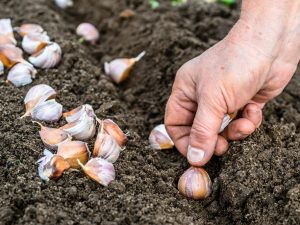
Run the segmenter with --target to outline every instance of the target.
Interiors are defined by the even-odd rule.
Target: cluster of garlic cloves
[[[95,26],[89,23],[83,23],[79,24],[76,30],[76,34],[79,36],[81,36],[80,41],[80,42],[87,41],[85,42],[90,42],[92,44],[96,44],[97,40],[98,41],[100,34],[99,36],[99,32]]]

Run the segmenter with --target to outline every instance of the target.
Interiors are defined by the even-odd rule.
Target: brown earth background
[[[61,45],[64,55],[61,63],[56,69],[40,70],[33,84],[20,88],[5,84],[5,76],[1,77],[0,90],[0,224],[52,224],[75,225],[102,224],[106,225],[123,224],[279,224],[300,224],[300,147],[300,79],[298,71],[283,94],[268,104],[264,110],[265,119],[260,129],[244,141],[232,143],[228,154],[220,158],[215,157],[206,167],[213,181],[214,187],[213,194],[203,202],[189,200],[179,194],[176,186],[179,177],[188,167],[186,160],[176,151],[154,151],[149,148],[147,138],[153,126],[163,121],[164,107],[170,93],[176,71],[186,61],[198,55],[224,37],[238,17],[238,10],[215,4],[204,4],[200,1],[191,1],[186,5],[176,8],[169,5],[168,1],[163,1],[160,8],[152,11],[147,0],[77,0],[73,8],[63,11],[56,8],[53,1],[41,0],[0,0],[0,18],[12,18],[14,26],[24,23],[38,23],[45,28],[52,39]],[[49,84],[59,92],[58,101],[63,104],[65,110],[71,109],[81,104],[88,103],[93,106],[98,117],[114,119],[129,135],[129,142],[127,148],[116,163],[117,179],[107,187],[103,187],[85,177],[82,172],[69,171],[58,181],[43,182],[38,176],[35,162],[42,155],[43,146],[38,134],[39,127],[31,123],[31,118],[22,120],[18,119],[23,112],[23,99],[30,86],[42,83]],[[103,70],[103,63],[116,57],[130,57],[136,55],[143,50],[147,50],[147,54],[134,68],[128,81],[118,87],[105,77]],[[94,23],[101,32],[101,40],[97,46],[81,45],[75,33],[75,29],[78,24],[86,21]],[[127,8],[135,10],[136,15],[129,19],[121,19],[118,13]],[[57,124],[49,124],[54,127],[64,123],[63,119]],[[88,144],[92,148],[93,140]]]

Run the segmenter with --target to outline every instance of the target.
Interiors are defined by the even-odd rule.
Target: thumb
[[[191,130],[187,155],[187,159],[192,166],[202,166],[206,164],[211,158],[214,152],[218,137],[218,135],[222,122],[224,115],[224,111],[216,107],[212,107],[207,104],[199,102],[201,103],[198,106]]]

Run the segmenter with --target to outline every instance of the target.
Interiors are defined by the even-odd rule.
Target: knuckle
[[[205,140],[209,139],[214,135],[211,133],[211,129],[210,129],[206,126],[202,124],[197,124],[197,125],[192,127],[191,130],[191,138],[193,138],[201,140]]]

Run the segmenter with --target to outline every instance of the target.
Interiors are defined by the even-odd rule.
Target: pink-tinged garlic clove
[[[29,58],[29,62],[33,64],[36,67],[45,69],[48,68],[52,68],[56,66],[60,61],[62,56],[62,52],[60,46],[54,42],[49,44],[38,52],[33,55],[30,57]]]
[[[137,57],[128,59],[129,58],[122,58],[113,60],[110,62],[105,62],[104,67],[106,75],[108,75],[114,82],[118,84],[126,80],[129,75],[129,73],[134,64],[140,60],[145,54],[147,52],[143,51]]]
[[[91,43],[95,45],[98,40],[100,35],[99,36],[99,32],[95,26],[89,23],[82,23],[77,27],[76,32],[76,34],[79,36],[81,36],[83,41],[86,41]]]
[[[110,183],[115,179],[115,170],[113,164],[104,159],[100,158],[91,158],[84,166],[78,159],[78,162],[87,176],[93,180],[105,186],[106,186]]]
[[[3,46],[4,43],[5,45],[4,41],[2,44],[1,42],[5,40],[3,39],[6,39],[5,42],[9,42],[5,44],[9,44],[16,45],[17,43],[14,37],[13,30],[11,23],[11,19],[0,19],[0,35],[4,37],[0,38],[0,42]],[[2,38],[5,37],[7,38]]]
[[[23,55],[23,53],[21,49],[11,44],[7,44],[5,45],[1,45],[0,48],[0,59],[5,67],[10,69],[12,67],[17,63],[21,62],[26,63],[28,63],[24,60]]]
[[[55,0],[56,5],[60,8],[63,9],[65,9],[69,7],[72,7],[74,4],[72,0]]]
[[[50,44],[50,40],[49,36],[43,33],[31,33],[33,34],[29,34],[25,35],[22,41],[22,47],[26,53],[31,54],[32,54],[36,53],[40,51],[49,44]]]
[[[51,122],[55,122],[59,120],[62,115],[62,105],[56,102],[55,99],[51,99],[40,103],[33,108],[31,112],[31,115],[32,119],[40,121]]]
[[[164,124],[160,124],[155,127],[154,128],[151,132],[149,136],[149,140],[151,148],[160,150],[165,149],[170,149],[174,147],[174,144],[167,132]]]
[[[23,37],[26,35],[31,34],[40,34],[44,32],[44,30],[40,25],[36,24],[24,24],[19,27],[15,27],[14,30],[17,31],[18,34]]]
[[[78,107],[67,112],[63,113],[63,115],[68,123],[73,122],[79,119],[85,114],[86,114],[91,117],[94,118],[95,116],[94,110],[93,110],[92,106],[88,104],[84,104],[84,105]]]
[[[8,74],[7,81],[11,83],[17,87],[24,86],[32,82],[32,78],[35,78],[35,76],[37,72],[34,67],[31,64],[27,63],[18,63],[12,67]]]
[[[196,200],[201,200],[206,198],[211,194],[212,190],[212,183],[208,174],[203,168],[191,167],[180,177],[178,184],[178,188],[180,192],[180,193],[189,198],[192,198]]]

